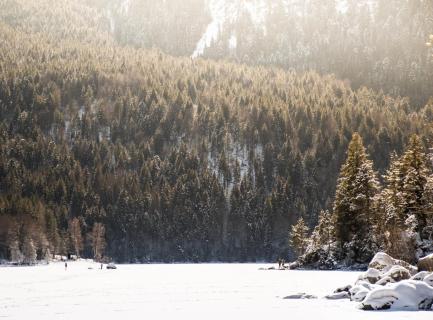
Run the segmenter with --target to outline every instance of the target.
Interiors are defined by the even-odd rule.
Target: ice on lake
[[[346,300],[330,301],[321,298],[338,287],[354,282],[360,273],[354,272],[326,271],[263,271],[258,268],[270,266],[261,264],[221,264],[119,265],[117,270],[99,270],[98,265],[85,262],[69,263],[66,272],[63,264],[57,263],[48,266],[0,268],[0,319],[135,319],[210,319],[344,319],[348,320],[365,319],[432,319],[433,312],[368,312],[357,309],[357,303]],[[319,296],[318,300],[283,300],[283,296],[303,292]]]

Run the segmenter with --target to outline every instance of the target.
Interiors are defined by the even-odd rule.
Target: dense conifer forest
[[[423,23],[419,27],[423,39],[418,49],[398,49],[407,52],[400,65],[390,58],[390,72],[397,76],[382,80],[357,72],[360,66],[329,61],[326,67],[299,67],[287,53],[281,61],[253,59],[254,63],[240,59],[213,60],[189,57],[190,48],[206,27],[206,15],[190,24],[189,41],[184,41],[176,32],[187,33],[180,27],[199,11],[202,1],[191,1],[181,20],[165,18],[179,23],[173,34],[158,35],[161,26],[149,18],[140,41],[136,18],[116,22],[125,29],[112,28],[109,17],[118,20],[115,2],[82,0],[3,0],[0,7],[0,258],[27,263],[55,254],[114,259],[119,262],[180,261],[244,261],[273,260],[281,256],[292,258],[307,251],[304,260],[332,266],[334,261],[365,262],[378,247],[413,260],[415,255],[431,249],[433,188],[429,148],[433,146],[433,113],[431,60],[425,44],[429,34]],[[413,76],[415,82],[408,82],[406,66],[417,53],[420,61]],[[325,57],[354,59],[343,50],[329,46],[332,50]],[[159,6],[143,0],[143,4],[157,12]],[[395,237],[405,242],[397,247]],[[372,35],[361,31],[366,40]],[[291,52],[283,46],[278,52]]]

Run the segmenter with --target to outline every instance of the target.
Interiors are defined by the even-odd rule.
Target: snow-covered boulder
[[[394,265],[396,266],[391,267],[391,269],[384,274],[381,278],[389,277],[393,279],[395,283],[396,282],[400,282],[398,281],[409,279],[411,276],[410,272],[405,267],[398,265]]]
[[[386,277],[381,278],[376,284],[380,286],[384,286],[388,284],[389,283],[395,283],[395,282],[390,276],[386,276]]]
[[[334,293],[347,292],[349,292],[352,287],[351,285],[345,285],[347,286],[340,287],[335,290],[334,289]]]
[[[367,295],[370,291],[369,289],[363,286],[360,286],[356,288],[359,290],[354,290],[352,295],[352,292],[351,295],[351,300],[353,301],[360,302],[364,300]]]
[[[369,292],[377,286],[366,281],[358,281],[356,285],[349,290],[350,298],[353,301],[361,302]]]
[[[433,254],[431,254],[419,259],[417,266],[419,271],[426,271],[433,272]]]
[[[381,274],[383,273],[377,269],[373,268],[369,268],[366,272],[359,276],[357,283],[361,281],[368,281],[369,283],[374,284],[381,279]]]
[[[326,299],[333,300],[346,299],[350,299],[350,295],[349,292],[345,291],[340,291],[342,292],[335,293],[325,296]]]
[[[429,285],[433,287],[433,273],[431,274],[430,274],[425,277],[424,277],[423,281]]]
[[[299,294],[288,295],[290,296],[286,296],[282,299],[317,299],[317,296],[309,294],[303,293],[297,293]]]
[[[360,306],[361,309],[366,310],[398,309],[417,310],[431,310],[433,299],[433,287],[431,287],[424,282],[411,280],[403,280],[403,281],[383,287],[379,287],[369,292]]]
[[[414,274],[417,272],[417,268],[402,260],[395,259],[383,252],[378,252],[373,258],[370,263],[368,267],[376,269],[380,271],[385,272],[392,268],[394,266],[401,266],[407,269],[410,273],[410,274]]]
[[[426,271],[423,271],[419,272],[410,278],[410,280],[412,280],[423,281],[425,277],[427,277],[430,273]]]

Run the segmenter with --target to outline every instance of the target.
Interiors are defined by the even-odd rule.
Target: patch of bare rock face
[[[348,286],[343,289],[348,295],[341,294],[341,288],[325,298],[331,299],[340,298],[348,298],[353,301],[359,302],[359,308],[365,310],[401,309],[408,310],[432,310],[433,300],[433,282],[432,263],[433,255],[428,256],[420,260],[417,267],[413,266],[406,262],[401,260],[395,259],[383,252],[378,252],[370,262],[368,270],[359,277],[353,286]]]

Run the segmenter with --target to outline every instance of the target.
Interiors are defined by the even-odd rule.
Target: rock
[[[334,289],[334,293],[347,292],[349,292],[352,287],[351,285],[347,285],[342,287],[336,289],[335,291]]]
[[[300,267],[300,263],[296,261],[295,262],[289,263],[288,266],[286,266],[287,269],[292,270],[296,269]]]
[[[395,283],[395,282],[391,277],[387,276],[379,280],[376,284],[382,286],[384,286],[388,284],[389,283]]]
[[[402,280],[406,280],[410,278],[411,276],[410,272],[404,267],[399,265],[395,265],[387,272],[383,275],[383,277],[387,277],[387,276],[391,277],[394,281],[394,282],[398,282]]]
[[[417,266],[418,267],[418,271],[426,271],[433,272],[433,254],[431,254],[419,259]]]
[[[363,281],[365,280],[372,284],[374,284],[381,279],[381,272],[377,269],[373,268],[369,268],[365,273],[359,276],[358,281],[360,280]]]
[[[416,274],[417,272],[417,268],[402,260],[395,259],[383,252],[378,252],[373,258],[370,263],[368,268],[374,268],[380,271],[385,272],[392,268],[394,266],[401,266],[407,269],[410,273],[411,274]]]
[[[340,292],[336,293],[335,293],[325,296],[325,298],[331,300],[346,299],[350,299],[350,297],[349,292],[345,291]]]
[[[283,299],[317,299],[317,296],[309,294],[303,293],[297,293],[299,294],[288,295],[290,296],[283,297]]]
[[[430,273],[426,271],[423,271],[419,272],[410,278],[410,280],[412,280],[423,281],[425,277],[429,275]]]
[[[390,309],[390,308],[399,310],[430,310],[432,305],[433,297],[433,288],[424,282],[411,280],[403,280],[403,281],[383,287],[376,288],[369,292],[359,307],[364,310],[377,310]]]
[[[431,274],[430,274],[425,277],[424,277],[423,281],[428,284],[428,285],[433,287],[433,273]]]
[[[360,302],[364,300],[367,295],[367,294],[371,291],[366,288],[361,286],[359,290],[358,290],[352,295],[351,296],[351,300],[353,301]]]
[[[261,267],[257,270],[263,271],[270,270],[276,270],[276,268],[274,267]]]
[[[373,287],[373,285],[365,281],[359,283],[355,286],[349,291],[350,297],[352,301],[360,302],[364,300],[365,296],[370,292]]]

